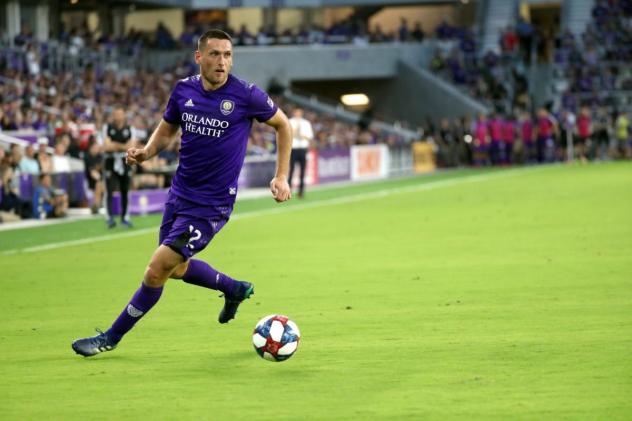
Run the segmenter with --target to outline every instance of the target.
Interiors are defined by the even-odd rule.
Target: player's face
[[[206,45],[200,50],[196,51],[195,55],[196,63],[200,65],[201,76],[213,87],[222,85],[226,82],[229,73],[232,67],[232,45],[229,40],[212,38],[207,40]]]

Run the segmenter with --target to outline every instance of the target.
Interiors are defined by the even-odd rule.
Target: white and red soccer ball
[[[257,354],[266,360],[278,362],[287,360],[296,352],[300,338],[300,332],[297,325],[287,317],[282,315],[270,315],[261,319],[257,324],[254,330],[252,339]]]

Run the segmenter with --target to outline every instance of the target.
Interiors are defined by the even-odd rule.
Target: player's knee
[[[157,288],[163,286],[166,282],[173,268],[166,267],[165,265],[158,262],[152,262],[147,266],[144,277],[144,283],[148,286]]]
[[[188,261],[186,261],[176,266],[176,267],[173,271],[170,276],[170,278],[175,279],[182,279],[184,276],[188,268]]]

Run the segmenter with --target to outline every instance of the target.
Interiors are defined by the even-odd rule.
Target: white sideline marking
[[[330,199],[326,199],[318,201],[285,207],[280,207],[248,212],[232,215],[231,220],[236,220],[268,215],[278,214],[321,207],[352,203],[367,200],[378,199],[397,194],[417,192],[452,186],[465,183],[478,182],[515,174],[522,171],[543,167],[525,167],[511,170],[500,170],[496,172],[477,175],[459,177],[416,185],[385,189]],[[51,243],[43,245],[11,250],[0,252],[1,255],[10,255],[18,253],[29,253],[56,249],[64,247],[88,244],[102,241],[139,236],[150,233],[158,233],[158,227],[138,229],[125,233],[104,235],[95,237]]]

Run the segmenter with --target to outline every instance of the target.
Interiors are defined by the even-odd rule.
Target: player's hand
[[[274,199],[278,202],[283,202],[291,199],[291,192],[290,187],[285,177],[276,177],[271,180],[270,185],[270,189]]]
[[[147,151],[143,148],[131,148],[127,150],[126,157],[126,163],[129,165],[139,164],[143,162],[147,159]]]

